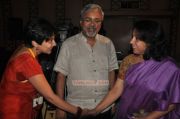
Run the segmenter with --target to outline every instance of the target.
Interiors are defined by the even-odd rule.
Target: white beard
[[[92,27],[85,28],[86,33],[85,31],[85,33],[87,37],[95,37],[97,33],[96,30],[96,28],[92,26]]]

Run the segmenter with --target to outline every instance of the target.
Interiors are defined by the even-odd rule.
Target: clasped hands
[[[86,109],[86,108],[82,110],[81,117],[83,117],[96,116],[98,114],[96,110],[94,109]]]

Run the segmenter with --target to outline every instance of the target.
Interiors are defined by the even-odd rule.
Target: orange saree
[[[37,92],[30,82],[29,84],[28,78],[38,74],[42,74],[43,73],[40,65],[37,60],[30,55],[30,54],[25,53],[21,55],[20,55],[9,61],[7,65],[0,84],[0,119],[32,119],[37,116],[36,115],[36,111],[39,107],[38,106],[34,108],[33,107],[33,98],[35,98],[37,94]]]

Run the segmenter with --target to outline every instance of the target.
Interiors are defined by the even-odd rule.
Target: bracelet
[[[82,109],[79,107],[77,107],[77,112],[74,117],[74,119],[79,119],[80,115],[81,117]]]

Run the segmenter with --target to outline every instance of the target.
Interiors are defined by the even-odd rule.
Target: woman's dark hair
[[[48,21],[42,18],[37,18],[39,19],[34,19],[28,22],[24,29],[25,43],[26,46],[28,47],[32,47],[32,42],[33,40],[40,44],[45,40],[49,40],[47,39],[52,36],[54,33],[55,35],[55,29],[53,25]]]
[[[154,21],[148,20],[146,20],[136,21],[133,27],[133,31],[135,30],[137,34],[136,38],[140,40],[145,42],[147,45],[148,46],[143,56],[145,60],[152,58],[157,61],[161,61],[163,58],[167,56],[167,41],[164,36],[164,32],[162,26],[158,23]]]

